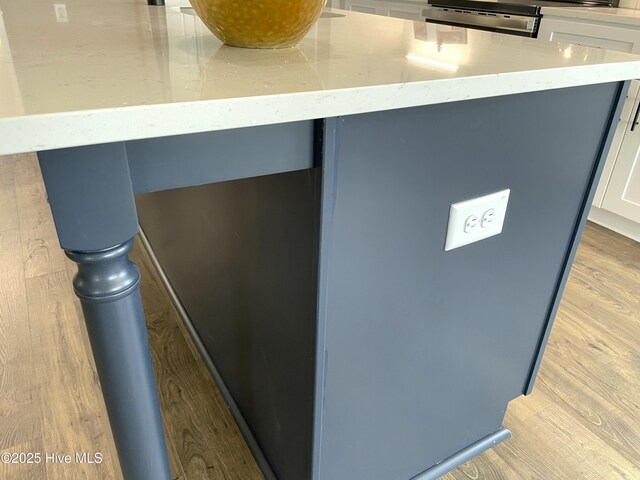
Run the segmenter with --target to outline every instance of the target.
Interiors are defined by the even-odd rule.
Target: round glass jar
[[[316,22],[320,15],[327,0],[190,0],[195,11],[212,33],[226,44],[232,46],[248,48],[283,48],[290,47],[298,43]]]

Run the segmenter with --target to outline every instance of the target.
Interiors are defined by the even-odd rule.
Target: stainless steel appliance
[[[534,0],[428,0],[428,4],[423,13],[427,22],[492,31],[506,34],[530,37],[537,37],[541,16],[540,10],[544,6],[562,7],[567,6],[600,6],[617,7],[620,0],[560,0],[554,1]]]

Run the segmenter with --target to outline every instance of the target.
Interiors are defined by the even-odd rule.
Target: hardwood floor
[[[448,480],[490,479],[640,479],[640,244],[589,223],[584,235],[549,343],[533,395],[512,401],[504,423],[514,437],[443,477]],[[0,463],[0,479],[122,479],[78,302],[72,294],[70,279],[75,268],[59,250],[39,171],[34,155],[0,157],[0,453],[30,452],[68,454],[102,452],[101,464],[58,464],[50,462],[22,465]],[[138,243],[132,257],[142,271],[142,290],[174,479],[258,480],[262,477],[222,399],[190,342],[186,340],[176,312],[147,256]]]

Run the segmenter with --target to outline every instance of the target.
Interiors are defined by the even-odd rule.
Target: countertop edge
[[[5,155],[116,142],[300,121],[413,107],[515,94],[628,80],[639,76],[640,61],[514,72],[418,82],[318,91],[176,103],[124,107],[0,118],[0,129],[4,137],[0,145],[0,155]]]

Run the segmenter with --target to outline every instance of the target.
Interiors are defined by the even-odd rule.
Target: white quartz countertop
[[[543,7],[541,11],[544,23],[544,16],[564,17],[570,19],[592,20],[598,22],[603,22],[630,26],[640,28],[640,11],[634,9],[626,8],[592,7]]]
[[[145,0],[60,0],[0,1],[0,154],[5,154],[304,120],[621,80],[640,77],[640,57],[585,47],[568,50],[562,44],[329,9],[298,47],[284,50],[249,50],[223,46],[195,16],[183,13],[178,7],[148,7]]]

